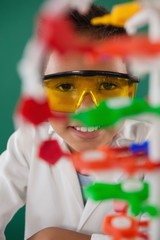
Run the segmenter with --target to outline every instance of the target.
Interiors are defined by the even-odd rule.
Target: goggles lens
[[[55,111],[64,112],[75,112],[76,110],[81,104],[84,98],[89,93],[95,105],[98,105],[100,101],[110,98],[114,97],[125,96],[129,96],[133,97],[135,92],[136,87],[137,79],[129,77],[129,75],[120,73],[103,71],[71,71],[73,72],[68,72],[46,75],[43,82],[45,91],[48,99],[51,110]]]

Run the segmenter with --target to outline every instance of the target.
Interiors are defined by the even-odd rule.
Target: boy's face
[[[100,145],[111,145],[112,140],[116,133],[116,129],[100,129],[102,130],[94,129],[89,129],[83,126],[79,123],[72,120],[63,120],[49,119],[51,125],[57,133],[59,135],[62,137],[72,151],[82,151],[96,148]],[[79,70],[99,70],[117,72],[123,73],[127,73],[125,63],[120,59],[109,59],[108,61],[96,63],[92,63],[84,62],[81,56],[75,56],[67,57],[62,59],[58,55],[54,54],[50,56],[45,73],[45,74],[52,74],[57,72],[61,72]],[[93,101],[90,95],[86,95],[78,109],[76,111],[82,110],[94,105]],[[99,116],[102,117],[104,116]]]

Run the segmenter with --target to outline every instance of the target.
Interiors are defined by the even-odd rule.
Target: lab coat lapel
[[[99,205],[101,202],[102,201],[97,202],[91,201],[93,200],[88,199],[85,206],[84,210],[79,223],[78,228],[77,230],[81,230],[86,222],[89,218]]]
[[[74,203],[75,203],[74,207],[78,208],[81,212],[80,223],[79,221],[78,229],[80,230],[86,222],[93,212],[94,212],[101,202],[102,201],[96,202],[95,202],[89,199],[87,201],[85,207],[84,207],[82,195],[80,186],[77,174],[75,169],[72,163],[68,160],[64,158],[60,161],[61,167],[62,169],[62,167],[66,170],[64,171],[63,172],[63,176],[64,182],[66,186],[68,192],[71,192],[74,199]]]
[[[78,208],[81,212],[82,214],[84,206],[83,202],[82,193],[81,195],[81,190],[77,174],[75,169],[72,163],[69,159],[66,159],[64,158],[60,160],[59,167],[64,169],[64,171],[61,171],[63,175],[63,182],[66,190],[71,197],[73,202],[74,202],[74,207]]]

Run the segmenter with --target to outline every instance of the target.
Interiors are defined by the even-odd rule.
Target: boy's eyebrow
[[[133,76],[129,75],[131,74],[116,72],[109,71],[93,70],[76,70],[74,71],[58,72],[56,73],[44,75],[43,80],[44,80],[52,78],[60,77],[75,76],[93,76],[98,75],[109,76],[123,78],[127,78],[131,81],[129,82],[137,82],[138,84],[139,80],[137,77]]]

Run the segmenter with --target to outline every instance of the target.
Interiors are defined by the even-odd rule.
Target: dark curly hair
[[[106,14],[109,14],[109,11],[105,8],[101,6],[98,6],[94,4],[92,4],[89,10],[86,14],[82,14],[75,10],[73,10],[69,13],[69,17],[71,21],[74,25],[77,31],[81,33],[84,33],[84,35],[88,35],[92,37],[96,40],[103,40],[109,37],[111,37],[119,35],[126,34],[126,32],[124,28],[123,27],[119,27],[112,25],[92,25],[91,23],[91,19],[97,17],[102,16]]]
[[[94,41],[102,41],[110,37],[116,37],[123,34],[127,34],[124,28],[123,27],[119,27],[112,25],[102,25],[104,24],[98,25],[92,25],[91,23],[91,19],[94,19],[92,18],[102,16],[109,13],[109,11],[105,8],[101,6],[98,6],[94,4],[92,4],[88,12],[84,14],[82,14],[76,10],[70,10],[70,12],[68,12],[67,16],[73,25],[73,26],[75,29],[80,35],[81,38],[82,36],[90,39]],[[46,55],[46,59],[44,59],[44,63],[42,69],[42,73],[45,70],[49,55]]]

